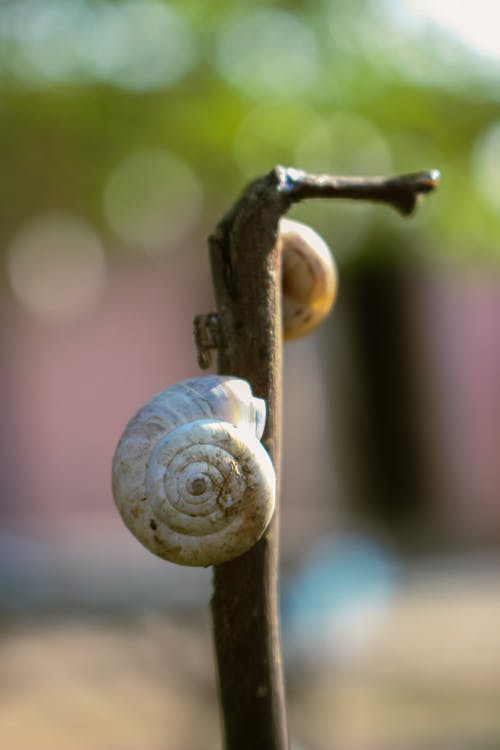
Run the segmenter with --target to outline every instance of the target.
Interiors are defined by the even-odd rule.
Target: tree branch
[[[311,198],[345,198],[357,200],[366,200],[388,204],[404,215],[408,215],[412,213],[420,196],[430,192],[436,188],[439,182],[440,174],[438,170],[398,175],[390,178],[376,177],[336,177],[328,175],[314,175],[290,168],[277,167],[276,171],[280,179],[279,191],[289,194],[292,203]]]
[[[267,410],[266,429],[262,440],[272,459],[279,483],[281,426],[282,333],[281,310],[281,261],[276,242],[279,220],[293,204],[304,199],[322,197],[370,200],[390,204],[405,215],[411,212],[419,195],[430,191],[437,185],[438,172],[427,172],[390,178],[337,178],[323,175],[317,176],[279,166],[249,185],[239,200],[222,220],[209,240],[213,280],[218,314],[218,333],[211,338],[202,333],[199,351],[206,354],[216,340],[218,347],[218,372],[244,378],[250,383],[255,396],[265,399]],[[285,750],[288,746],[279,636],[277,575],[278,559],[278,526],[279,508],[261,540],[243,556],[214,568],[214,590],[211,604],[214,640],[219,674],[219,690],[225,733],[225,746],[229,750]]]

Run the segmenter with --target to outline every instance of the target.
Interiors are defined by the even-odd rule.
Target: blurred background
[[[18,750],[207,750],[221,747],[208,616],[211,571],[182,569],[153,558],[124,530],[110,493],[110,461],[125,422],[152,394],[177,380],[199,374],[192,337],[192,317],[213,308],[205,238],[248,181],[278,164],[337,174],[380,174],[436,168],[442,171],[442,187],[407,221],[385,207],[319,202],[298,207],[293,215],[318,229],[333,248],[341,279],[337,308],[320,331],[286,347],[282,537],[282,617],[290,724],[295,750],[497,749],[500,743],[500,66],[497,10],[489,0],[340,0],[261,2],[129,0],[5,0],[0,6],[0,286],[1,407],[0,502],[0,745]]]

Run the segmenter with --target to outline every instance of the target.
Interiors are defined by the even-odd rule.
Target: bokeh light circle
[[[476,187],[483,200],[496,212],[500,214],[500,120],[498,120],[485,131],[478,136],[472,151],[472,170]]]
[[[200,182],[188,164],[177,155],[165,150],[145,150],[130,155],[121,162],[110,175],[104,190],[104,207],[109,224],[118,236],[128,244],[136,246],[155,255],[171,248],[193,229],[200,216],[202,205],[202,194]]]
[[[233,148],[234,157],[243,174],[250,178],[266,172],[277,163],[288,165],[294,164],[294,153],[298,145],[310,132],[321,128],[323,119],[315,110],[299,102],[266,102],[252,109],[241,122],[234,137]],[[297,168],[305,165],[297,162]]]
[[[259,8],[241,12],[232,18],[220,35],[216,55],[216,63],[221,76],[231,84],[252,95],[288,96],[307,92],[307,88],[314,86],[319,70],[319,55],[315,36],[311,29],[297,17],[282,10],[270,8]]]
[[[154,0],[132,0],[110,5],[96,6],[95,17],[89,17],[86,28],[82,29],[77,38],[82,57],[97,76],[106,79],[123,88],[133,90],[149,90],[169,87],[178,81],[194,65],[195,45],[191,27],[179,12],[165,3]]]
[[[310,171],[328,172],[336,174],[368,175],[389,173],[392,168],[392,157],[388,142],[371,121],[355,113],[340,112],[321,120],[316,126],[308,131],[297,145],[295,153],[296,164],[304,165]]]
[[[100,238],[90,225],[78,217],[61,213],[49,213],[36,217],[21,227],[12,240],[8,249],[7,266],[9,279],[14,295],[24,308],[45,322],[64,322],[91,311],[104,286],[106,274],[106,262]]]

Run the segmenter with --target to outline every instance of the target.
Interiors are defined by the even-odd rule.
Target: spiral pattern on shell
[[[253,398],[247,382],[217,375],[185,381],[167,389],[151,399],[129,423],[118,445],[113,462],[113,491],[116,503],[127,526],[147,548],[160,557],[180,564],[204,566],[218,564],[241,555],[259,539],[271,519],[275,501],[275,474],[270,458],[259,441],[263,428],[263,401]]]

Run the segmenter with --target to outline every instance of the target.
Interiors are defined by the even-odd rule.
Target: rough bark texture
[[[210,241],[212,267],[219,320],[219,347],[218,370],[249,380],[255,396],[265,399],[267,408],[266,428],[262,441],[277,469],[280,463],[281,359],[282,355],[280,257],[275,247],[278,221],[289,205],[276,189],[277,177],[272,173],[253,185],[220,226]],[[219,690],[227,749],[232,750],[284,750],[288,747],[279,637],[277,577],[278,533],[278,511],[263,538],[245,555],[215,568],[212,607],[214,637],[219,673]]]

